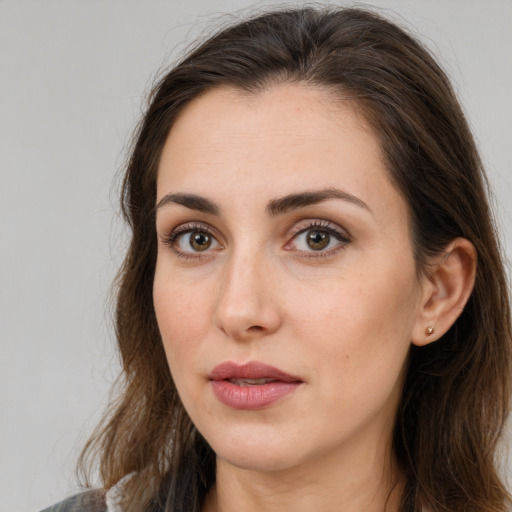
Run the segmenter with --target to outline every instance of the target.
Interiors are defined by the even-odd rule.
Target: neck
[[[339,454],[329,454],[316,460],[290,468],[273,471],[257,471],[238,468],[221,459],[217,459],[216,483],[207,498],[202,512],[237,512],[241,510],[253,512],[279,512],[286,510],[301,512],[320,510],[327,512],[398,512],[403,486],[403,478],[393,462],[390,452],[377,454],[370,450],[363,454],[357,449],[352,455],[349,448],[340,465]]]

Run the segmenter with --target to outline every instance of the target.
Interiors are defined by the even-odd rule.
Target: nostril
[[[264,330],[265,329],[261,326],[257,325],[253,326],[251,326],[248,330],[248,331],[253,332],[259,332]]]

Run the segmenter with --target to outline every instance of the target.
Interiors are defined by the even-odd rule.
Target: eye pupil
[[[206,233],[200,232],[195,232],[190,234],[190,244],[193,249],[197,251],[204,251],[208,249],[212,244],[212,240],[210,236]]]
[[[307,243],[310,248],[314,250],[321,250],[328,246],[330,240],[330,236],[327,232],[321,231],[313,230],[308,232],[307,237]]]

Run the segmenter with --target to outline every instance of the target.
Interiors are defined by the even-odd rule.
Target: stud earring
[[[435,328],[432,326],[428,326],[425,331],[425,334],[428,336],[432,335],[435,331]]]

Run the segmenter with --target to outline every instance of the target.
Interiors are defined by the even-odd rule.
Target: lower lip
[[[211,380],[214,393],[220,402],[229,407],[242,410],[255,410],[265,408],[291,394],[300,386],[301,382],[291,382],[275,381],[260,385],[239,386],[226,380]]]

